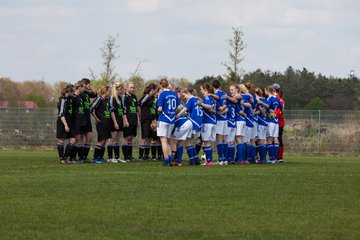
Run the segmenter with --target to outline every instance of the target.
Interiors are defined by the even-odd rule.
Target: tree
[[[90,67],[90,74],[92,83],[94,86],[94,88],[98,88],[102,86],[110,86],[115,82],[117,77],[118,77],[118,73],[117,75],[114,70],[115,69],[114,62],[119,57],[116,52],[116,49],[119,47],[116,42],[119,36],[118,35],[114,36],[110,35],[106,41],[104,43],[104,47],[100,48],[102,59],[103,57],[103,63],[104,69],[100,74],[100,78],[97,77],[94,71]]]
[[[227,42],[230,48],[230,50],[228,50],[229,58],[229,62],[226,62],[222,64],[226,67],[227,72],[224,76],[226,80],[231,82],[232,83],[237,83],[241,82],[241,78],[240,75],[243,70],[238,66],[243,60],[244,59],[241,55],[241,51],[245,49],[245,44],[243,40],[243,32],[238,28],[234,28],[233,26],[232,31],[233,29],[233,34],[232,38],[228,39]]]

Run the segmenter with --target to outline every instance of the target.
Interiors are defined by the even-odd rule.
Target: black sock
[[[79,160],[82,160],[84,156],[83,157],[84,153],[83,155],[84,148],[82,144],[80,145],[79,146],[78,144],[77,149]]]
[[[114,151],[115,159],[119,159],[120,155],[120,148],[119,144],[114,144],[113,147]]]
[[[96,144],[94,151],[94,159],[100,158],[101,154],[101,146],[97,145]]]
[[[75,145],[70,145],[72,146],[70,150],[70,155],[69,156],[70,160],[75,160],[76,158],[76,150]]]
[[[139,145],[139,158],[143,158],[144,156],[145,146],[143,145]]]
[[[152,144],[151,147],[151,152],[152,158],[156,158],[156,154],[157,146],[156,144]]]
[[[147,159],[149,158],[150,146],[148,145],[146,146],[145,147],[145,154],[144,158]]]
[[[102,158],[104,157],[104,155],[106,148],[103,146],[101,146],[101,151],[100,155],[101,153],[100,158]]]
[[[128,149],[129,153],[128,151],[129,159],[132,159],[133,147],[133,146],[131,143],[129,146],[128,144],[129,150]]]
[[[122,150],[124,158],[124,160],[128,160],[128,145],[123,144],[122,146]]]
[[[202,145],[200,143],[196,143],[196,147],[195,145],[197,155],[198,155],[201,149]]]
[[[64,157],[64,144],[57,143],[59,144],[57,144],[57,149],[60,160],[61,159],[65,158]]]
[[[84,153],[84,159],[87,159],[88,157],[89,152],[90,150],[90,146],[91,148],[90,144],[84,144],[84,150],[83,155]]]
[[[107,145],[108,159],[112,159],[113,157],[113,150],[114,148],[112,144],[109,144]]]
[[[67,144],[65,149],[64,158],[65,159],[71,159],[71,155],[73,146],[72,144]]]
[[[77,150],[78,146],[79,145],[75,144],[73,145],[72,154],[72,159],[75,160],[76,160],[77,156],[78,148]]]

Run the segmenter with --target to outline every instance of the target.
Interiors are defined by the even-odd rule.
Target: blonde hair
[[[117,88],[120,88],[123,92],[124,88],[124,84],[120,82],[117,82],[113,84],[112,92],[111,93],[114,98],[115,98],[116,102],[120,105],[120,101],[119,96],[117,92]]]
[[[249,91],[244,84],[240,84],[239,86],[240,92],[241,93],[245,94],[249,93]]]

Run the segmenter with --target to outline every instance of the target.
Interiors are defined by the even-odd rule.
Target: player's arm
[[[110,101],[110,113],[111,119],[112,119],[114,124],[114,128],[118,130],[119,128],[116,118],[115,112],[113,111],[115,111],[114,98],[115,97],[111,96]]]
[[[98,96],[91,105],[90,108],[91,115],[95,118],[96,122],[97,125],[100,121],[101,122],[97,116],[96,115],[94,110],[97,108],[101,99],[101,98],[102,97]]]
[[[224,93],[223,98],[227,99],[231,102],[235,104],[237,103],[237,99],[234,97],[232,97],[226,94],[225,95]]]
[[[210,93],[209,92],[209,96],[212,96],[213,99],[218,100],[220,99],[218,95]]]
[[[179,118],[181,116],[188,110],[187,107],[183,106],[185,107],[182,107],[179,105],[178,109],[180,109],[179,113],[176,115],[176,118]]]
[[[268,104],[264,102],[259,99],[258,102],[260,104],[266,109],[270,106]]]
[[[229,109],[228,108],[225,104],[223,107],[220,107],[217,112],[218,115],[221,115],[227,113]],[[219,110],[220,108],[223,110]],[[224,107],[226,108],[223,108]]]
[[[140,126],[141,111],[141,109],[138,105],[137,108],[137,115],[138,125]]]
[[[158,114],[162,114],[161,113],[163,110],[163,98],[161,93],[160,92],[158,99],[157,106],[158,106],[157,110]]]
[[[61,121],[63,124],[66,132],[69,132],[70,130],[66,121],[65,116],[63,116],[59,119],[61,119]]]

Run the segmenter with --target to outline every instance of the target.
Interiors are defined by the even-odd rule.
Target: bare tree
[[[100,77],[98,78],[93,69],[89,68],[90,72],[90,77],[94,84],[94,85],[99,86],[108,86],[114,83],[116,78],[119,76],[114,72],[115,68],[114,61],[120,57],[117,54],[116,50],[119,46],[116,42],[119,36],[118,34],[114,36],[109,35],[107,39],[104,43],[104,47],[100,48],[102,59],[103,57],[103,64],[104,68],[102,72],[100,73]]]
[[[225,78],[229,81],[234,82],[240,82],[241,80],[240,76],[242,71],[243,71],[239,66],[239,65],[244,59],[241,55],[241,51],[243,51],[244,50],[246,46],[243,40],[243,33],[241,29],[233,27],[232,30],[233,30],[233,34],[232,38],[228,39],[227,42],[230,48],[230,50],[228,50],[229,58],[229,62],[226,62],[222,64],[226,67],[227,73],[225,74]]]
[[[135,69],[134,72],[131,73],[131,77],[134,77],[139,76],[141,69],[141,65],[146,62],[148,62],[148,59],[140,59],[135,57],[136,61],[137,59],[137,64]]]

